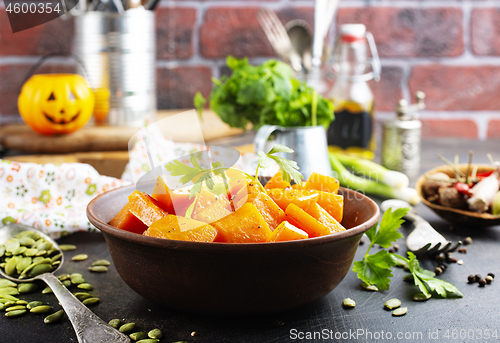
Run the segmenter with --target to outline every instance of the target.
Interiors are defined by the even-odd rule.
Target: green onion
[[[365,193],[382,196],[383,197],[400,199],[406,201],[412,205],[418,204],[420,200],[415,189],[411,188],[396,189],[386,184],[379,183],[369,179],[359,177],[349,172],[334,154],[330,153],[330,160],[333,171],[338,175],[334,175],[339,181],[341,185],[360,192]]]
[[[335,156],[344,166],[351,169],[356,173],[373,180],[388,185],[397,189],[403,189],[409,187],[409,178],[405,174],[395,171],[389,170],[382,166],[374,162],[340,153],[336,153]]]
[[[496,194],[494,199],[492,203],[492,214],[495,215],[500,215],[500,192],[499,190]]]

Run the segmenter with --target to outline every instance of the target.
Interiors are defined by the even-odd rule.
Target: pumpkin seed
[[[44,305],[43,304],[43,303],[39,301],[31,301],[33,302],[29,302],[26,307],[30,310],[38,306]]]
[[[17,317],[22,315],[27,312],[25,311],[27,310],[16,310],[14,311],[6,312],[5,315],[7,317]]]
[[[34,277],[45,273],[50,272],[54,269],[53,268],[51,264],[37,264],[39,265],[34,266],[30,272],[27,274],[31,277]]]
[[[18,300],[14,301],[9,301],[4,304],[6,308],[11,306],[15,306],[15,302]]]
[[[105,259],[103,259],[93,262],[92,266],[109,266],[111,264],[110,261],[109,261]]]
[[[395,316],[402,316],[406,314],[407,312],[407,307],[400,307],[402,308],[398,308],[392,312],[392,315]]]
[[[344,307],[349,308],[354,308],[356,305],[355,301],[350,298],[345,298],[342,303]]]
[[[129,336],[132,340],[136,341],[141,340],[148,338],[148,334],[145,332],[136,332],[129,335]]]
[[[0,303],[0,311],[4,310],[5,308],[5,304],[4,303]]]
[[[40,250],[45,250],[47,251],[52,249],[53,245],[51,242],[44,241],[36,246],[37,249]]]
[[[5,269],[6,263],[4,262],[5,263],[0,263],[0,268]]]
[[[53,309],[53,307],[48,305],[40,305],[31,309],[30,312],[36,314],[44,314],[52,311]]]
[[[58,260],[62,257],[62,254],[60,253],[52,257],[51,258],[52,263],[56,262]]]
[[[24,305],[14,305],[16,306],[11,306],[5,309],[6,312],[14,311],[19,310],[26,310],[26,306]]]
[[[136,326],[136,324],[134,323],[126,323],[128,324],[124,324],[119,327],[119,331],[126,334],[131,333],[135,330]]]
[[[27,249],[27,247],[23,246],[21,246],[19,247],[12,252],[13,255],[20,255],[24,253]]]
[[[76,249],[76,246],[71,244],[63,244],[59,245],[60,250],[65,251],[71,251]]]
[[[57,278],[60,280],[58,281],[63,281],[69,279],[70,277],[70,275],[68,274],[60,274],[62,275],[58,275]]]
[[[88,255],[86,254],[78,254],[80,255],[76,255],[72,257],[72,260],[75,261],[83,261],[87,259],[88,257]]]
[[[98,298],[88,298],[84,300],[83,299],[82,303],[87,306],[96,304],[100,302],[100,299]]]
[[[365,283],[361,283],[361,287],[369,291],[379,291],[379,289],[374,285],[369,285]]]
[[[42,294],[52,294],[53,292],[51,288],[49,287],[47,287],[42,290]]]
[[[38,252],[34,255],[37,256],[44,256],[48,253],[47,252],[46,250],[42,250],[38,249]]]
[[[23,273],[21,272],[23,271],[32,264],[32,258],[30,257],[23,257],[22,259],[21,257],[16,265],[16,269],[18,273],[19,274]]]
[[[78,300],[83,301],[90,298],[93,298],[93,296],[87,293],[79,292],[81,293],[74,293],[74,295]]]
[[[28,246],[30,247],[34,245],[35,244],[35,240],[33,238],[27,236],[19,238],[19,242],[21,246]]]
[[[43,258],[39,259],[36,257],[34,258],[33,259],[33,263],[22,272],[21,275],[25,275],[26,274],[30,271],[36,266],[40,264],[49,264],[51,263],[50,259],[46,258]]]
[[[61,283],[67,288],[69,288],[72,284],[70,280],[65,280]]]
[[[24,275],[20,275],[18,278],[21,280],[27,279],[30,278],[27,274],[22,274]]]
[[[51,265],[55,267],[59,266],[61,263],[61,261],[53,261]]]
[[[423,293],[418,293],[414,295],[413,300],[416,301],[425,301],[431,298],[432,295],[430,294],[427,295]]]
[[[155,343],[159,342],[159,339],[143,339],[141,340],[135,342],[137,343]]]
[[[18,239],[14,238],[7,240],[4,244],[6,252],[11,252],[11,253],[20,247],[20,243]]]
[[[18,285],[18,289],[19,293],[23,294],[28,293],[34,292],[37,288],[38,290],[38,284],[34,283],[23,283]]]
[[[31,257],[35,256],[38,252],[38,249],[30,248],[31,249],[27,249],[24,253],[25,256],[27,257]]]
[[[109,321],[109,325],[114,328],[117,329],[119,329],[122,324],[121,320],[119,319],[113,319]]]
[[[80,273],[73,273],[68,277],[73,278],[78,277],[82,277],[84,276]]]
[[[16,300],[16,305],[27,305],[28,303],[27,301],[23,300],[18,300],[17,302]]]
[[[12,256],[12,252],[10,252],[6,251],[5,254],[6,257],[7,257],[11,257]],[[7,261],[8,261],[8,259],[7,258],[4,260]]]
[[[70,279],[71,283],[74,284],[78,285],[79,284],[85,283],[85,280],[81,277],[74,277]]]
[[[18,295],[19,293],[18,289],[13,287],[6,287],[4,288],[0,288],[0,295]]]
[[[91,284],[87,283],[82,283],[77,286],[77,288],[78,288],[86,290],[93,290],[93,286]]]
[[[45,259],[43,258],[45,257],[39,256],[37,256],[33,258],[33,263],[37,263]]]
[[[401,301],[398,299],[394,298],[387,300],[384,304],[385,308],[389,309],[390,310],[395,309],[401,306]]]
[[[158,329],[154,329],[148,332],[148,337],[152,339],[159,339],[163,337],[162,331]]]
[[[16,267],[18,260],[18,258],[16,257],[12,257],[6,264],[5,269],[5,273],[10,276],[14,275],[15,271],[16,271]]]
[[[44,323],[49,324],[59,321],[63,317],[64,313],[64,311],[62,310],[60,310],[44,318]]]
[[[5,254],[5,246],[1,245],[0,246],[0,258],[4,256],[3,255]]]
[[[105,266],[92,266],[88,268],[90,269],[89,270],[93,272],[107,272],[108,270],[109,269]]]

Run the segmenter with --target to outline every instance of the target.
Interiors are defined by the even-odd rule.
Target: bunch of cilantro
[[[395,241],[404,236],[397,230],[405,220],[401,219],[407,214],[408,209],[398,209],[393,212],[389,208],[384,214],[379,226],[376,225],[367,231],[366,234],[370,240],[370,244],[366,253],[362,260],[354,262],[352,271],[357,273],[357,276],[368,285],[375,285],[381,290],[388,290],[390,285],[392,274],[391,268],[397,265],[399,260],[408,265],[408,268],[413,277],[415,285],[419,287],[420,291],[426,295],[433,291],[442,297],[446,298],[449,293],[459,297],[463,296],[455,286],[445,281],[435,278],[435,273],[431,271],[421,268],[416,257],[412,252],[408,252],[408,259],[394,253],[390,253],[383,249],[374,254],[369,254],[370,250],[374,244],[378,244],[383,248],[390,248]]]
[[[292,78],[293,70],[285,63],[271,59],[258,66],[249,65],[247,58],[241,59],[230,56],[227,59],[227,65],[232,71],[232,76],[223,76],[220,80],[214,79],[212,80],[215,85],[209,97],[211,109],[220,116],[223,121],[232,127],[246,128],[249,121],[256,129],[263,125],[300,126],[322,125],[327,127],[334,118],[334,109],[332,103],[317,94],[315,90],[304,83]],[[194,99],[194,104],[201,116],[207,100],[198,92]]]

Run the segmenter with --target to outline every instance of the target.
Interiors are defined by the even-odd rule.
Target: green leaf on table
[[[382,250],[374,254],[365,256],[362,261],[356,261],[353,265],[352,271],[357,273],[358,278],[368,284],[376,284],[380,290],[388,290],[391,282],[392,272],[391,267],[395,265],[396,261],[393,255],[384,250]]]
[[[396,242],[398,238],[403,238],[402,232],[397,231],[404,221],[402,218],[408,213],[409,209],[404,208],[398,209],[393,212],[390,211],[390,209],[385,212],[380,223],[378,230],[374,236],[372,230],[370,239],[373,244],[378,244],[384,248],[390,248],[393,242]]]

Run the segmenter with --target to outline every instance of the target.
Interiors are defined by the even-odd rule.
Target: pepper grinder
[[[421,110],[425,108],[424,100],[425,94],[418,90],[415,95],[416,103],[410,104],[404,99],[400,100],[396,109],[397,118],[384,122],[383,126],[382,149],[382,165],[389,169],[398,171],[407,175],[410,179],[414,179],[419,174],[420,162],[421,129],[422,124],[418,117],[417,111]]]

